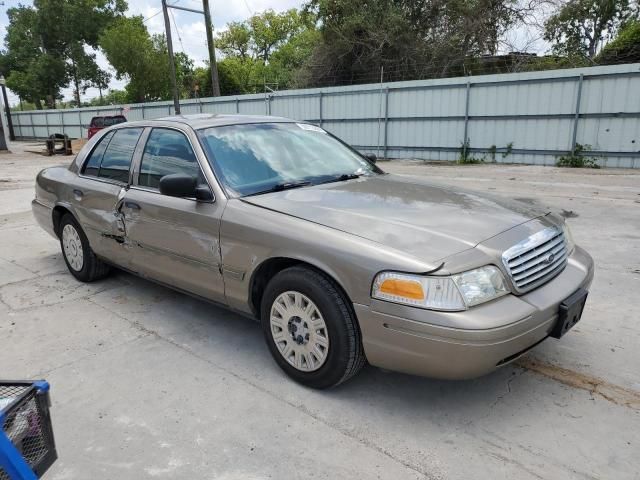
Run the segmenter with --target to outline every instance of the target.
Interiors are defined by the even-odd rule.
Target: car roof
[[[243,124],[276,122],[281,123],[285,122],[289,123],[294,122],[294,120],[282,117],[261,115],[222,114],[212,114],[204,113],[202,114],[194,114],[171,116],[163,117],[147,121],[148,125],[152,125],[154,121],[161,122],[175,122],[189,125],[193,129],[221,126]],[[144,121],[139,121],[140,124],[145,123]]]
[[[107,118],[122,117],[126,117],[122,114],[113,114],[111,115],[96,115],[92,117],[92,119],[99,118]]]

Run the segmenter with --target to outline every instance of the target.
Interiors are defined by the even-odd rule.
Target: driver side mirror
[[[195,198],[200,201],[212,201],[214,198],[213,194],[207,185],[199,185],[196,177],[184,174],[178,173],[163,176],[160,180],[159,185],[160,193],[164,195],[182,198]]]
[[[377,158],[376,154],[372,153],[368,154],[365,155],[365,156],[370,162],[374,164],[377,162]]]

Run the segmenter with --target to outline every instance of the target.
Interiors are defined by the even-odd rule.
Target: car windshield
[[[213,127],[200,130],[199,135],[214,169],[226,187],[238,196],[253,195],[292,187],[303,186],[331,181],[346,180],[364,175],[374,175],[382,173],[377,167],[320,128],[310,124],[294,123],[258,123]]]

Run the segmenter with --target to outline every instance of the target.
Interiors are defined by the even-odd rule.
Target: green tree
[[[260,14],[253,15],[248,21],[251,35],[252,44],[252,48],[256,56],[266,64],[269,60],[273,52],[284,45],[298,34],[308,28],[308,26],[303,16],[295,9],[291,9],[281,13],[277,13],[272,10],[268,10]]]
[[[132,102],[141,102],[170,99],[172,97],[168,59],[168,49],[164,35],[150,35],[141,16],[119,18],[110,28],[106,29],[100,38],[99,43],[108,61],[114,67],[117,79],[126,79],[128,82],[125,88],[128,100]],[[193,80],[193,62],[186,54],[180,52],[175,55],[176,75],[181,95],[185,97],[191,96]]]
[[[76,43],[68,46],[69,58],[67,65],[68,76],[72,82],[74,93],[74,104],[81,107],[81,95],[85,93],[88,88],[93,87],[97,87],[102,95],[102,90],[107,88],[110,77],[110,74],[99,67],[96,62],[96,55],[85,51],[82,45]]]
[[[31,7],[21,6],[7,10],[9,22],[5,39],[6,50],[3,55],[4,74],[7,78],[7,86],[21,98],[36,105],[38,109],[42,108],[43,100],[48,99],[47,103],[52,107],[61,90],[67,84],[66,67],[64,60],[59,54],[59,49],[41,37],[38,27],[38,11]]]
[[[221,51],[225,57],[238,57],[245,59],[251,56],[251,32],[250,27],[247,22],[232,22],[227,25],[227,29],[219,34],[215,41],[216,48]]]
[[[103,91],[107,89],[109,85],[111,78],[111,74],[101,69],[100,68],[94,77],[93,77],[91,86],[97,88],[99,91],[99,98],[102,102],[103,96]]]
[[[233,57],[224,59],[221,61],[217,62],[219,80],[221,95],[233,95],[243,93],[247,92],[238,81],[243,76],[234,71],[233,64],[241,59]],[[207,65],[206,67],[197,67],[194,69],[193,76],[194,83],[193,88],[192,98],[206,96],[208,92],[211,92],[211,78],[210,69]]]
[[[640,62],[640,20],[633,20],[626,23],[619,31],[617,37],[604,47],[596,59],[598,64],[607,64],[630,63]]]
[[[20,6],[8,10],[9,23],[5,40],[4,64],[8,87],[22,98],[31,101],[40,108],[44,98],[49,106],[55,107],[55,100],[60,97],[60,90],[71,81],[75,91],[76,103],[80,104],[80,96],[99,76],[100,70],[95,62],[95,55],[87,52],[87,48],[97,46],[97,39],[101,31],[126,10],[128,4],[123,0],[34,0],[33,6]]]
[[[219,34],[216,40],[216,47],[224,56],[218,65],[221,85],[221,90],[236,93],[251,93],[264,90],[268,84],[272,88],[286,88],[295,84],[295,71],[303,65],[319,38],[314,19],[309,14],[293,9],[278,13],[270,10],[254,15],[245,21],[229,23],[225,31]]]
[[[219,34],[216,40],[216,48],[220,50],[225,57],[239,57],[243,59],[250,58],[268,63],[272,53],[285,44],[297,35],[311,27],[305,16],[295,9],[291,9],[280,13],[269,10],[252,16],[244,22],[230,22],[226,30]]]
[[[465,74],[464,65],[466,58],[496,53],[499,39],[505,31],[521,20],[522,14],[517,0],[379,0],[372,2],[368,0],[310,0],[305,9],[317,17],[321,37],[301,74],[300,82],[308,86],[359,83],[378,81],[383,67],[386,81],[447,76]]]
[[[602,45],[615,36],[616,32],[622,24],[634,14],[633,5],[627,0],[571,0],[562,5],[546,22],[544,38],[553,44],[553,53],[568,57],[581,57],[589,59],[594,59]]]
[[[158,49],[158,41],[153,39],[149,34],[141,16],[119,18],[112,26],[105,30],[99,40],[100,46],[109,62],[115,70],[117,79],[124,79],[129,80],[125,88],[129,101],[136,102],[142,102],[163,99],[168,69],[164,65]]]
[[[90,106],[122,105],[127,103],[127,92],[124,90],[120,90],[114,89],[107,92],[107,93],[99,97],[93,98],[89,103]]]

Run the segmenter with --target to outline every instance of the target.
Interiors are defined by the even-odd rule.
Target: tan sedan
[[[93,281],[106,276],[112,265],[243,313],[260,320],[268,347],[279,366],[295,380],[318,389],[334,386],[355,375],[367,361],[374,366],[420,375],[456,379],[480,376],[508,363],[548,337],[561,338],[580,318],[593,276],[593,259],[574,243],[561,216],[517,202],[429,183],[415,178],[385,174],[372,158],[364,157],[317,126],[276,117],[197,115],[121,124],[95,134],[69,167],[47,168],[38,174],[33,211],[41,226],[59,240],[69,271],[80,281]]]

